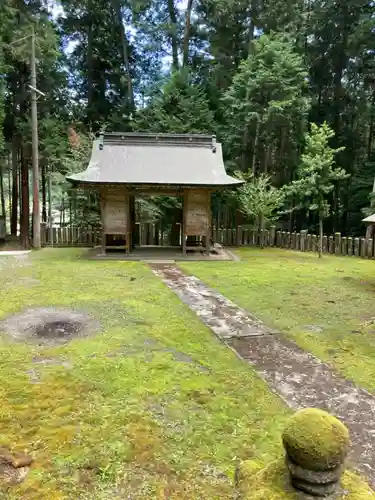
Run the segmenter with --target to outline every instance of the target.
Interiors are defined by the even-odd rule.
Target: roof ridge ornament
[[[212,152],[215,153],[216,153],[217,148],[216,141],[216,136],[214,133],[212,136]]]

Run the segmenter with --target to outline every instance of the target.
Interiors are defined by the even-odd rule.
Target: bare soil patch
[[[32,342],[42,345],[57,345],[66,343],[75,338],[88,336],[92,335],[98,331],[100,327],[99,323],[86,312],[76,311],[67,309],[47,308],[40,308],[36,309],[27,309],[18,314],[11,316],[0,322],[0,332],[9,336],[15,341]]]

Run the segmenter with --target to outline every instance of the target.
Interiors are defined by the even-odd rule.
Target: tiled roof
[[[106,184],[132,184],[191,186],[235,186],[241,184],[240,180],[227,175],[223,161],[221,144],[217,143],[214,137],[207,135],[169,134],[115,133],[117,134],[105,134],[99,139],[94,141],[91,158],[87,169],[81,173],[69,175],[67,179],[73,183]]]

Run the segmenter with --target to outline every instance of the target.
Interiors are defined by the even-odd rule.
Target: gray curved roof
[[[105,134],[99,139],[94,141],[89,165],[85,171],[67,176],[68,180],[74,183],[85,184],[131,184],[197,186],[237,186],[243,182],[226,174],[223,161],[221,144],[217,144],[213,136],[180,134],[150,134],[128,133],[126,134]]]
[[[362,222],[373,223],[375,223],[375,214],[373,214],[363,219],[362,218]]]

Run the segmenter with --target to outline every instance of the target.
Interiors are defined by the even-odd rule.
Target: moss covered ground
[[[293,340],[304,349],[311,352],[328,363],[345,376],[371,391],[375,391],[375,261],[350,257],[324,256],[321,260],[315,254],[276,249],[256,249],[242,248],[237,251],[242,260],[238,262],[183,263],[181,267],[187,272],[193,274],[263,320],[270,326],[275,328]]]
[[[255,461],[248,461],[241,464],[239,470],[239,489],[242,500],[300,500],[308,495],[299,495],[290,485],[289,478],[289,474],[283,459],[279,459],[265,466]],[[343,475],[340,488],[335,500],[367,500],[375,499],[375,494],[358,476],[348,470]]]
[[[281,434],[289,413],[249,367],[242,363],[211,334],[185,305],[156,278],[148,267],[138,263],[86,261],[79,250],[50,249],[33,254],[17,266],[4,266],[0,271],[0,319],[28,308],[53,306],[88,311],[101,322],[101,332],[89,338],[77,339],[64,346],[48,347],[18,343],[0,335],[0,445],[15,451],[26,451],[36,459],[24,483],[10,488],[0,485],[0,498],[23,500],[101,500],[121,498],[144,499],[230,499],[234,497],[233,477],[237,459],[255,458],[267,462],[281,456]]]

